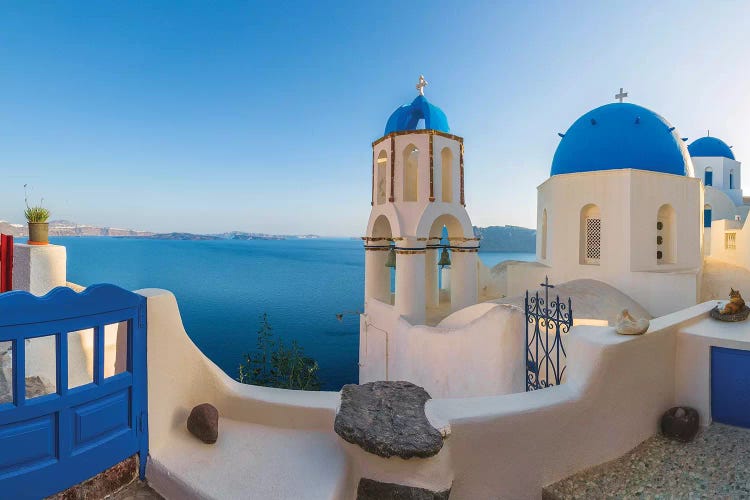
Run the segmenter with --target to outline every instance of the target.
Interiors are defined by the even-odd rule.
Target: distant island
[[[505,252],[534,253],[536,250],[536,230],[522,227],[505,225],[505,226],[474,227],[474,232],[475,236],[480,237],[480,252]]]
[[[137,238],[180,241],[241,240],[278,240],[301,239],[317,239],[321,237],[313,234],[295,235],[278,235],[262,233],[235,231],[211,234],[200,234],[181,232],[158,233],[129,229],[125,229],[78,224],[67,220],[55,220],[50,222],[50,236],[55,237],[71,236],[86,237],[110,237]],[[489,252],[508,252],[531,253],[535,252],[536,238],[536,230],[522,227],[506,225],[502,226],[474,227],[474,235],[481,238],[480,251]],[[21,237],[27,237],[27,226],[0,221],[0,233]]]
[[[128,229],[83,225],[65,220],[54,220],[49,222],[49,236],[54,237],[74,236],[81,237],[117,237],[189,241],[220,240],[230,239],[235,240],[276,240],[299,239],[318,239],[318,235],[311,234],[297,235],[277,235],[262,233],[256,233],[236,231],[214,234],[199,234],[180,232],[158,233]],[[17,237],[24,237],[28,236],[26,225],[10,223],[6,221],[0,221],[0,233],[7,234]]]

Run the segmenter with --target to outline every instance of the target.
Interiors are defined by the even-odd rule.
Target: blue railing
[[[0,345],[11,343],[12,371],[12,400],[0,404],[0,496],[11,498],[39,498],[53,494],[87,479],[136,453],[140,455],[140,474],[144,475],[148,450],[146,372],[146,301],[144,297],[111,285],[95,285],[78,294],[67,288],[57,288],[42,298],[16,291],[0,295]],[[46,356],[46,363],[55,363],[54,369],[46,365],[48,372],[54,373],[54,388],[51,393],[32,397],[27,392],[31,373],[27,373],[27,350],[33,342],[54,336],[54,354]],[[68,350],[69,336],[87,330],[93,333],[93,350],[90,381],[73,388],[68,381],[70,356]],[[122,349],[118,373],[113,365],[105,370],[105,327],[119,324],[117,346]]]

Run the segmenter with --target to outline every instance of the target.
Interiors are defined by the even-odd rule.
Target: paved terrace
[[[750,498],[750,429],[744,429],[718,424],[713,424],[700,432],[692,443],[679,443],[658,435],[649,439],[621,458],[587,470],[546,487],[543,492],[543,499],[610,498]]]

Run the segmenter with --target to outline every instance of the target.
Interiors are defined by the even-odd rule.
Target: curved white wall
[[[430,459],[380,459],[340,440],[333,432],[333,420],[340,396],[336,393],[313,393],[246,386],[233,381],[197,350],[184,333],[173,294],[159,290],[145,290],[138,292],[148,297],[149,417],[151,461],[147,473],[151,482],[161,487],[178,480],[173,470],[163,467],[163,458],[189,442],[191,453],[182,453],[179,459],[197,466],[208,483],[172,491],[172,497],[235,497],[258,491],[278,491],[274,498],[297,498],[281,491],[301,473],[303,487],[316,486],[333,476],[332,486],[324,496],[308,492],[311,497],[353,499],[360,476],[402,484],[445,487],[452,482],[452,499],[497,498],[538,498],[544,486],[586,468],[618,457],[657,432],[659,416],[674,404],[692,404],[700,410],[703,424],[710,422],[707,362],[710,345],[750,348],[750,339],[730,330],[743,325],[718,325],[706,317],[713,301],[653,320],[649,333],[640,337],[619,336],[607,327],[575,327],[567,338],[568,378],[564,385],[534,392],[485,397],[437,398],[427,402],[428,419],[447,437],[442,452]],[[397,324],[398,335],[381,343],[385,347],[394,342],[391,362],[404,365],[391,378],[416,373],[431,366],[400,360],[400,350],[407,344],[416,349],[426,349],[438,342],[463,359],[433,365],[460,379],[460,370],[484,358],[502,362],[503,353],[485,345],[484,353],[464,349],[462,342],[480,344],[488,340],[488,325],[505,325],[507,332],[518,331],[521,312],[506,306],[481,304],[447,317],[439,328],[412,327],[394,314],[380,316]],[[185,434],[185,420],[192,405],[208,401],[217,406],[231,437],[208,447]],[[246,475],[243,480],[227,480],[228,473],[259,456],[276,470],[293,471],[285,476]],[[272,446],[293,446],[293,459],[277,463],[278,449]],[[253,424],[263,426],[244,447],[236,443]],[[512,351],[524,348],[509,335],[495,340]],[[366,342],[363,359],[378,359],[377,344]],[[469,380],[466,387],[450,386],[453,391],[472,390]],[[440,384],[440,372],[428,374]]]
[[[392,306],[373,300],[361,320],[360,347],[360,383],[381,380],[407,380],[423,387],[434,397],[457,397],[504,394],[523,391],[525,387],[525,362],[523,357],[525,338],[525,318],[522,310],[514,306],[494,304],[478,304],[458,311],[445,319],[436,327],[414,326],[398,315]]]

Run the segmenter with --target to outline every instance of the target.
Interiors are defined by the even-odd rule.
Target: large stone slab
[[[357,493],[357,500],[448,500],[450,495],[450,489],[438,492],[432,491],[427,489],[390,483],[386,483],[364,478],[362,478],[359,483]]]
[[[406,459],[414,457],[426,458],[436,455],[443,446],[443,438],[440,432],[429,423],[424,411],[426,401],[430,399],[430,395],[421,387],[405,381],[380,381],[357,385],[345,385],[342,390],[341,406],[335,420],[334,430],[346,441],[358,445],[366,451],[385,458],[396,456]]]

